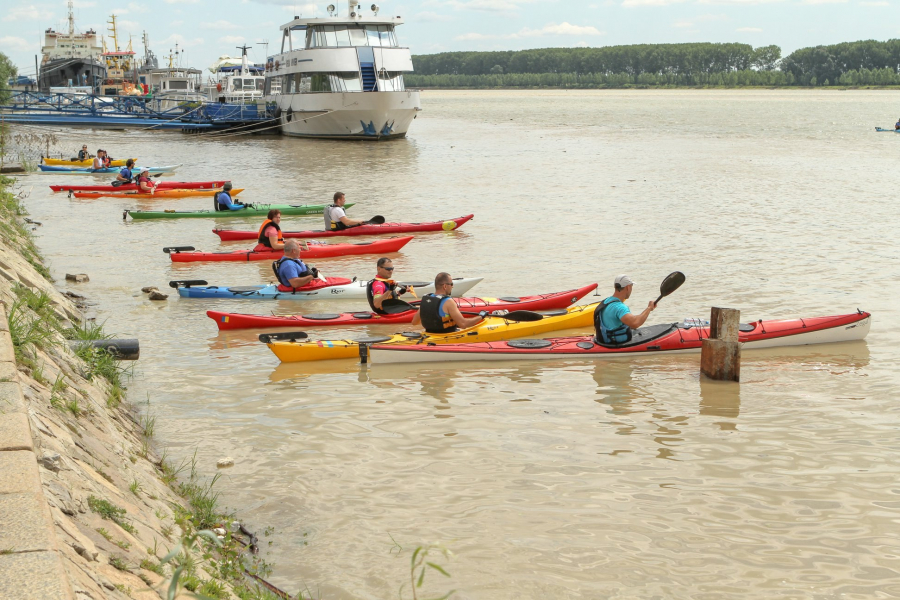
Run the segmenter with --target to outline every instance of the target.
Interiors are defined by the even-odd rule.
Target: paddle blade
[[[173,253],[186,252],[195,250],[195,248],[191,246],[181,246],[177,247],[167,247],[163,248],[163,252],[168,254]]]
[[[384,216],[378,215],[376,215],[367,221],[368,224],[384,224],[386,220]]]
[[[524,310],[516,310],[503,315],[493,315],[489,313],[485,316],[511,321],[522,322],[534,322],[542,320],[545,316],[535,312]],[[481,315],[478,313],[464,312],[465,315]]]
[[[307,333],[300,331],[294,332],[259,334],[259,340],[264,343],[268,344],[274,341],[295,341],[309,338]]]
[[[418,308],[404,301],[397,299],[389,299],[382,302],[382,308],[387,314],[392,315],[410,311]]]
[[[176,289],[180,287],[184,287],[188,288],[194,285],[200,285],[204,286],[209,284],[206,280],[176,280],[169,282],[169,286]]]
[[[684,283],[686,279],[685,275],[682,272],[676,271],[667,276],[660,285],[660,295],[657,300],[657,303],[664,297],[669,295],[679,288]]]

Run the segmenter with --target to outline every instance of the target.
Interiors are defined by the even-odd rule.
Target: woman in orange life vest
[[[283,251],[284,247],[284,241],[282,232],[280,227],[281,217],[281,211],[277,209],[271,209],[268,213],[267,218],[259,229],[258,243],[253,250],[255,252],[278,251]],[[306,241],[298,241],[302,251],[308,251],[308,246]]]

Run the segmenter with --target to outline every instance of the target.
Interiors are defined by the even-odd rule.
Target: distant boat
[[[38,78],[38,87],[40,91],[47,92],[53,87],[77,87],[86,86],[95,91],[106,76],[106,68],[100,59],[102,48],[98,43],[96,32],[92,29],[82,33],[76,33],[73,10],[73,1],[68,1],[68,33],[55,32],[51,27],[44,31],[44,44],[41,49],[42,57]]]
[[[879,127],[875,127],[876,132],[887,132],[900,133],[900,129],[888,129]]]

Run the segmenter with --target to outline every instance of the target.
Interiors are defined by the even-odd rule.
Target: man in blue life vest
[[[441,272],[435,278],[435,292],[422,297],[419,311],[413,318],[412,324],[417,325],[421,324],[427,333],[446,333],[470,327],[480,322],[487,313],[483,311],[478,316],[464,317],[455,301],[451,300],[453,281],[449,273]]]
[[[132,168],[134,167],[134,160],[130,158],[126,160],[126,166],[121,169],[116,178],[116,181],[126,183],[131,183],[133,178]]]
[[[230,193],[233,187],[231,181],[226,181],[222,191],[216,194],[214,203],[216,211],[223,211],[230,210],[232,211],[246,209],[246,205],[234,202]]]
[[[278,291],[294,291],[308,284],[314,279],[318,277],[318,270],[314,267],[307,266],[300,258],[300,246],[296,239],[287,239],[284,244],[284,257],[273,262],[273,269],[279,282]]]
[[[898,119],[898,121],[895,125],[895,130],[900,130],[900,119]]]
[[[636,329],[643,325],[651,313],[656,307],[656,303],[651,301],[646,309],[638,315],[631,314],[631,310],[624,303],[631,295],[634,283],[628,275],[621,275],[615,278],[614,285],[615,291],[613,295],[603,300],[594,311],[594,322],[597,342],[609,345],[624,344],[631,340],[632,335],[631,330]]]

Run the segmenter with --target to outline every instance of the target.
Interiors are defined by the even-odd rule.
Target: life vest
[[[214,207],[215,211],[229,210],[227,208],[223,209],[222,206],[227,206],[227,203],[220,203],[220,198],[222,194],[225,194],[231,201],[231,197],[229,192],[223,190],[217,193],[214,197]]]
[[[80,150],[78,153],[78,159],[81,160],[85,160],[89,158],[88,154],[90,153],[84,150]]]
[[[129,180],[131,180],[133,177],[131,170],[126,167],[124,167],[120,170],[119,175]]]
[[[266,219],[264,222],[259,231],[258,239],[258,243],[272,249],[271,241],[264,233],[265,229],[270,225],[276,228],[277,232],[277,242],[284,243],[282,232],[278,224],[271,220]]]
[[[285,257],[272,262],[272,267],[275,275],[279,282],[277,289],[283,292],[296,292],[296,288],[290,286],[290,282],[282,277],[280,270],[281,265],[286,261],[291,261],[297,264],[301,267],[301,272],[300,276],[305,276],[310,274],[309,269],[301,260]]]
[[[624,324],[617,328],[610,330],[603,323],[603,313],[608,306],[615,303],[621,303],[620,299],[613,297],[609,297],[599,304],[594,312],[594,323],[597,341],[603,344],[622,344],[626,343],[632,339],[632,333],[631,328]]]
[[[142,183],[146,183],[152,192],[153,188],[152,182],[149,177],[145,176],[146,175],[141,175],[138,179],[136,183],[138,187],[139,192],[145,191],[141,186]]]
[[[458,330],[449,313],[443,316],[440,313],[443,303],[451,296],[437,295],[429,293],[422,297],[419,312],[422,325],[427,333],[445,333]]]
[[[366,295],[369,305],[373,312],[384,315],[389,314],[385,310],[376,308],[374,304],[374,298],[373,285],[375,281],[380,281],[386,284],[389,291],[394,291],[396,287],[395,281],[391,279],[384,279],[376,277],[376,278],[368,282],[366,286]],[[395,297],[392,293],[391,298]],[[386,298],[383,303],[387,300]]]
[[[327,206],[324,212],[325,228],[326,231],[338,231],[342,230],[347,229],[347,226],[343,223],[339,221],[333,221],[331,217],[331,209],[337,207],[336,203]]]

